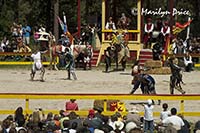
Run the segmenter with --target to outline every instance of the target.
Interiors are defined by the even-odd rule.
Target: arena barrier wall
[[[29,65],[33,64],[33,61],[0,61],[0,65]],[[9,52],[0,52],[0,56],[31,56],[31,53],[23,53]],[[43,61],[42,64],[45,65],[50,65],[50,61]],[[56,64],[58,64],[59,60],[58,56],[56,59]],[[43,55],[48,56],[49,56],[49,53],[47,53]],[[51,63],[54,64],[54,62]]]
[[[200,116],[200,112],[199,111],[195,112],[186,112],[185,109],[185,101],[191,100],[195,102],[200,100],[200,94],[194,94],[188,95],[190,94],[182,95],[146,95],[136,94],[132,95],[124,94],[71,94],[51,93],[0,93],[0,99],[15,99],[19,100],[20,99],[24,99],[25,105],[24,109],[24,113],[29,114],[31,114],[34,110],[29,109],[30,104],[30,100],[45,100],[43,99],[50,100],[70,99],[85,100],[103,100],[104,102],[103,106],[104,109],[103,114],[107,115],[111,115],[115,113],[115,111],[108,111],[107,108],[107,101],[110,100],[129,100],[138,101],[150,99],[155,100],[161,99],[159,100],[163,101],[161,100],[177,101],[177,105],[178,107],[178,102],[180,107],[179,112],[185,116],[199,117]],[[10,114],[14,114],[15,110],[11,110],[7,109],[8,110],[0,110],[0,115]],[[88,110],[81,110],[75,112],[81,116],[87,116],[88,114]],[[44,110],[45,115],[46,114],[50,112],[57,113],[59,113],[59,110]],[[160,116],[160,112],[154,112],[155,117],[156,116]],[[123,115],[127,114],[127,110],[122,112]],[[141,115],[144,112],[140,112]]]

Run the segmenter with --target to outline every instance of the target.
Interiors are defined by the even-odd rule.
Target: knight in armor
[[[173,88],[177,89],[179,91],[183,94],[185,94],[185,91],[182,89],[181,84],[182,83],[183,83],[181,71],[181,69],[178,65],[178,59],[173,57],[172,56],[169,60],[171,72],[170,80],[170,84],[171,90],[170,90],[171,92],[169,93],[173,94],[174,92]]]
[[[135,75],[137,78],[134,85],[132,92],[131,90],[131,94],[132,94],[140,87],[143,94],[149,94],[147,93],[151,94],[155,94],[156,93],[155,88],[155,82],[154,78],[150,75],[149,74],[145,74],[143,71],[143,69],[136,68],[138,69],[140,69],[136,71],[140,72]],[[137,66],[136,64],[135,66]]]
[[[156,83],[155,80],[151,75],[144,73],[144,69],[140,69],[140,72],[137,76],[138,79],[137,80],[134,85],[133,90],[131,92],[132,95],[140,86],[142,93],[143,94],[156,94],[155,83]],[[160,104],[160,102],[162,101],[158,100],[158,104]],[[154,101],[153,102],[154,104]]]
[[[145,31],[144,36],[144,42],[145,48],[151,48],[152,33],[154,29],[154,23],[153,25],[152,20],[153,19],[149,18],[148,17],[147,22],[144,27],[144,33]]]

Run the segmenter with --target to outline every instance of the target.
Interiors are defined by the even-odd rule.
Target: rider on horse
[[[31,79],[33,82],[36,72],[36,71],[40,70],[41,72],[41,81],[44,81],[43,77],[44,77],[45,70],[42,64],[41,55],[41,54],[46,52],[48,51],[41,52],[37,50],[30,56],[33,58],[34,62],[32,66],[31,72],[30,77],[31,75]]]
[[[174,94],[174,88],[181,92],[183,94],[185,94],[185,91],[182,89],[181,84],[182,83],[183,83],[181,71],[181,68],[177,65],[178,63],[178,59],[173,57],[169,59],[169,63],[171,71],[170,82],[170,93],[173,94]]]

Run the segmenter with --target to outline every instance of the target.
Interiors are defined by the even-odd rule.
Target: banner
[[[189,20],[189,21],[183,24],[181,24],[178,22],[176,22],[175,26],[173,28],[173,34],[177,34],[181,32],[183,30],[188,26],[189,26],[192,21],[193,20]]]

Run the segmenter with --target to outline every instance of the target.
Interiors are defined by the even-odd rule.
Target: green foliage
[[[57,0],[0,0],[0,39],[5,35],[10,35],[10,28],[13,22],[24,24],[26,22],[32,27],[42,24],[45,26],[48,31],[53,31],[54,21],[54,5]],[[120,17],[122,12],[128,15],[132,20],[133,25],[136,25],[136,16],[131,16],[131,9],[137,6],[137,0],[133,1],[134,0],[128,0],[124,1],[118,0],[107,0],[108,5],[107,9],[107,17],[112,16],[114,17],[114,20],[116,20]],[[58,15],[62,18],[62,13],[65,12],[67,17],[67,23],[69,28],[71,32],[76,32],[77,22],[77,0],[59,0],[59,11]],[[91,22],[90,18],[97,18],[101,17],[101,0],[81,0],[81,23],[83,24]],[[192,18],[194,18],[194,21],[191,26],[191,31],[195,34],[200,35],[200,28],[194,28],[200,24],[199,20],[200,4],[199,0],[175,0],[174,4],[177,9],[183,8],[187,10],[190,10]],[[169,4],[169,0],[164,0],[160,1],[156,0],[143,0],[143,7],[151,9],[160,8],[164,10],[168,10]],[[181,22],[185,22],[188,18],[185,16],[175,16],[176,21]],[[152,19],[154,20],[157,18],[156,16]]]

